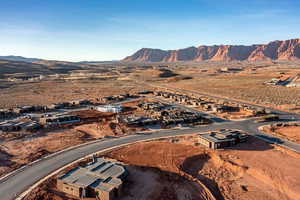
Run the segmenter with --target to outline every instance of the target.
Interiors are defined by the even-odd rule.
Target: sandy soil
[[[9,87],[0,89],[0,107],[11,107],[16,105],[35,104],[48,104],[63,101],[86,98],[93,98],[125,92],[130,92],[147,89],[145,85],[139,84],[134,80],[142,80],[151,83],[156,82],[175,87],[194,90],[205,93],[232,98],[239,99],[244,101],[273,106],[278,108],[289,109],[295,108],[299,101],[300,97],[299,88],[291,88],[276,86],[267,86],[262,83],[276,77],[281,77],[283,72],[285,77],[293,76],[300,72],[300,70],[296,68],[297,64],[283,64],[269,63],[262,67],[260,64],[240,63],[197,63],[186,65],[182,63],[174,67],[169,69],[185,77],[190,77],[193,79],[180,79],[172,80],[169,84],[165,78],[159,78],[160,71],[156,69],[143,70],[138,68],[126,75],[127,80],[92,80],[70,81],[45,81],[37,83],[26,83],[16,84]],[[239,66],[251,69],[258,67],[255,71],[245,71],[237,73],[222,73],[216,72],[216,69],[222,67],[232,67],[231,65]],[[204,74],[203,69],[209,70]]]
[[[288,199],[292,200],[300,198],[300,181],[298,178],[300,174],[299,170],[296,170],[300,167],[299,156],[293,156],[256,139],[251,138],[248,144],[242,144],[233,149],[229,149],[221,151],[212,151],[200,147],[184,144],[176,144],[168,142],[153,142],[135,145],[112,152],[109,156],[127,163],[133,165],[153,167],[166,171],[178,174],[183,171],[197,178],[204,183],[213,193],[219,199],[236,199],[247,200],[251,199],[255,200],[276,199]],[[278,160],[283,161],[278,164]]]
[[[201,188],[197,185],[190,181],[176,174],[165,171],[161,171],[155,168],[142,167],[138,166],[127,166],[126,167],[130,175],[124,183],[123,197],[122,197],[117,200],[189,200],[193,199],[201,200],[205,200],[208,198],[203,198]],[[41,185],[33,190],[30,194],[25,197],[25,200],[35,200],[39,199],[56,200],[72,200],[74,199],[70,196],[60,192],[56,187],[56,182],[55,177],[47,180]]]
[[[98,122],[76,126],[70,129],[64,129],[53,131],[45,132],[41,131],[33,136],[20,139],[10,140],[5,141],[0,144],[0,176],[5,174],[23,165],[33,161],[41,157],[60,150],[96,139],[102,138],[106,136],[117,136],[134,133],[139,131],[143,131],[146,129],[140,128],[129,127],[110,121],[101,121],[103,122]]]
[[[34,83],[28,83],[16,84],[8,88],[0,89],[0,108],[9,108],[22,105],[46,105],[59,102],[81,99],[99,98],[100,97],[119,94],[128,92],[132,93],[146,89],[145,86],[138,85],[131,81],[125,81],[111,80],[107,81],[95,80],[83,80],[79,81],[46,81]]]
[[[125,185],[124,197],[120,200],[173,200],[208,199],[205,188],[209,189],[216,199],[225,200],[294,200],[300,198],[300,174],[299,170],[300,164],[300,155],[295,153],[291,153],[287,150],[270,145],[260,140],[251,137],[247,143],[240,144],[230,149],[215,151],[194,144],[197,139],[197,136],[188,136],[184,137],[176,138],[152,142],[134,144],[99,156],[107,156],[112,159],[116,159],[127,164],[130,175]],[[36,199],[68,200],[72,199],[55,192],[55,181],[51,179],[34,191],[28,198],[31,200]]]
[[[267,132],[278,136],[289,140],[297,143],[300,144],[300,126],[287,126],[285,127],[279,127],[272,129],[271,129],[268,127],[267,126],[264,130]]]
[[[0,168],[0,175],[3,175],[23,165],[33,161],[41,157],[60,150],[76,145],[83,143],[91,139],[91,137],[85,133],[70,129],[72,130],[60,130],[47,133],[41,133],[40,136],[30,137],[32,138],[26,138],[3,142],[0,147],[0,159],[1,163]]]
[[[120,198],[120,200],[177,200],[184,200],[195,199],[202,200],[206,199],[202,194],[202,189],[197,185],[183,177],[176,174],[165,171],[162,171],[155,168],[142,167],[136,166],[127,166],[130,174],[127,184],[125,186],[125,192],[123,198]]]
[[[244,110],[237,112],[230,112],[222,113],[218,113],[217,116],[221,116],[220,117],[233,120],[238,119],[245,119],[253,116],[253,114],[247,111],[242,111]]]
[[[197,91],[205,94],[209,94],[221,97],[226,97],[244,101],[245,102],[271,106],[281,109],[291,110],[295,108],[300,99],[300,88],[289,88],[281,86],[270,86],[264,85],[264,82],[276,77],[278,77],[280,72],[285,72],[287,76],[293,76],[300,71],[297,69],[288,69],[281,65],[279,68],[271,67],[267,68],[263,68],[263,70],[258,70],[254,73],[243,72],[232,74],[227,74],[217,73],[212,75],[200,73],[200,68],[198,71],[192,70],[195,68],[188,67],[184,69],[177,70],[176,73],[184,74],[193,77],[193,79],[182,80],[170,83],[164,82],[154,79],[147,81],[150,83],[154,83],[160,85],[164,85],[172,87]]]
[[[89,134],[92,137],[97,139],[106,136],[119,136],[124,135],[146,130],[143,128],[137,128],[124,126],[124,125],[113,122],[101,122],[97,123],[87,124],[75,127],[75,130]]]

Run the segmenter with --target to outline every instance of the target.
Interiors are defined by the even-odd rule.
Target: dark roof
[[[236,130],[221,130],[217,132],[213,132],[205,134],[201,134],[200,137],[206,140],[213,142],[222,142],[233,141],[238,137],[242,135],[244,135],[246,134]]]

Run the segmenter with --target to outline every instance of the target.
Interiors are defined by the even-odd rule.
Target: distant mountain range
[[[38,62],[43,61],[43,59],[33,58],[28,58],[20,56],[15,56],[11,55],[9,56],[0,56],[0,60],[16,61],[19,62],[27,62],[31,63],[34,62]]]
[[[49,60],[34,58],[30,58],[19,56],[9,55],[11,56],[0,56],[0,60],[4,60],[18,62],[36,63],[42,63],[42,64],[46,62],[46,63],[51,62],[71,63],[73,62],[64,61],[50,60]],[[116,60],[111,60],[113,61],[86,61],[74,62],[72,63],[78,64],[110,64],[116,62],[120,62]]]
[[[247,46],[241,45],[221,45],[207,46],[191,47],[183,49],[175,50],[166,50],[146,48],[141,49],[132,55],[125,58],[123,61],[130,62],[166,62],[189,61],[204,61],[208,60],[213,61],[257,61],[280,60],[296,60],[300,59],[300,39],[290,39],[292,40],[278,41],[274,41],[264,45],[265,44]]]
[[[278,41],[274,41],[267,44],[260,44],[247,46],[241,45],[220,45],[192,47],[176,50],[166,50],[147,48],[143,48],[138,51],[132,55],[127,57],[120,61],[131,62],[167,62],[190,61],[258,61],[281,60],[300,60],[300,39],[290,39],[292,40]],[[35,58],[28,58],[20,56],[15,56],[12,55],[8,56],[0,56],[0,60],[4,60],[22,62],[33,63],[56,62],[64,62],[62,61],[53,61]],[[118,62],[119,61],[83,61],[74,63],[78,64],[102,64]],[[65,63],[71,63],[70,61]]]

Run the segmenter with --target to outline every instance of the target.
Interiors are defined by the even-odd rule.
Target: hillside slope
[[[22,62],[26,62],[30,63],[42,61],[42,59],[34,58],[28,58],[20,56],[15,56],[12,55],[8,56],[0,56],[0,59],[3,60],[11,61]]]
[[[74,63],[70,63],[54,62],[54,61],[34,63],[15,61],[1,60],[0,58],[0,76],[5,74],[24,73],[29,75],[32,74],[49,74],[64,73],[68,73],[69,71],[76,70],[80,70],[84,68],[78,64]]]

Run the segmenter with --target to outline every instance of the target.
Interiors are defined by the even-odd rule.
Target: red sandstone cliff
[[[300,59],[300,39],[290,39],[292,40],[280,41],[273,41],[268,44],[264,45],[253,45],[249,46],[235,45],[204,46],[195,47],[191,47],[183,49],[175,50],[170,50],[166,51],[158,49],[154,49],[144,48],[138,51],[131,56],[126,57],[123,61],[127,61],[129,62],[133,61],[140,62],[165,62],[188,61],[202,61],[206,60],[221,61],[232,61],[237,60],[241,61],[246,60],[252,61],[271,60],[293,60]]]

